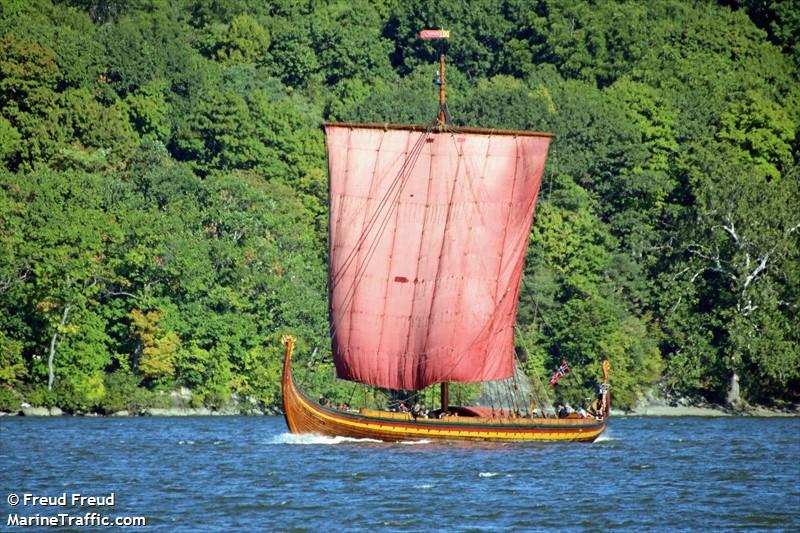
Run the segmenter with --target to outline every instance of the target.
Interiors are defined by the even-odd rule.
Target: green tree
[[[572,377],[557,386],[562,400],[582,404],[585,398],[594,396],[593,387],[597,381],[602,360],[609,359],[620,379],[614,378],[616,404],[625,407],[633,406],[659,378],[662,365],[655,332],[646,317],[637,317],[627,309],[625,301],[615,292],[609,276],[613,263],[613,240],[608,228],[597,219],[596,207],[585,190],[565,177],[558,177],[555,192],[539,205],[530,242],[525,277],[537,284],[525,283],[521,299],[520,319],[532,321],[540,333],[527,332],[529,342],[535,341],[546,352],[545,367],[554,368],[564,357],[573,368]]]
[[[131,155],[139,141],[128,120],[127,111],[122,105],[106,107],[92,97],[87,89],[67,90],[59,96],[59,105],[62,123],[69,136],[70,146],[63,148],[54,158],[56,165],[70,167],[70,156],[77,152],[99,153],[108,166],[120,165]],[[94,167],[87,170],[96,170]]]
[[[800,375],[800,359],[792,346],[796,335],[785,329],[789,323],[778,317],[782,312],[791,314],[795,303],[779,294],[795,286],[797,233],[800,229],[800,219],[794,206],[800,205],[800,190],[795,172],[775,179],[770,178],[771,172],[739,149],[721,143],[696,149],[691,157],[690,180],[697,199],[692,225],[686,229],[685,244],[689,259],[683,274],[693,283],[701,284],[700,298],[711,298],[705,302],[701,299],[698,303],[712,309],[717,316],[716,330],[721,337],[717,340],[726,356],[724,366],[729,375],[727,398],[732,405],[740,402],[739,381],[744,378],[747,389],[764,389],[756,377],[764,374],[782,377],[780,385],[785,387]],[[775,339],[783,339],[791,357],[772,358],[770,354],[775,346]],[[774,322],[767,321],[765,317],[774,317]]]
[[[0,160],[6,161],[14,159],[18,153],[20,144],[22,137],[17,129],[4,117],[0,115]]]
[[[50,49],[32,41],[21,40],[11,33],[6,33],[0,40],[0,114],[10,124],[10,128],[6,128],[6,144],[16,138],[15,130],[21,138],[14,158],[9,159],[11,169],[21,166],[28,168],[35,162],[49,159],[63,143],[66,133],[60,128],[56,106],[57,96],[56,89],[61,77],[54,52]]]
[[[58,173],[43,169],[32,174],[20,183],[8,188],[14,199],[26,199],[27,207],[24,213],[24,232],[18,242],[16,256],[26,270],[24,281],[18,288],[24,292],[22,303],[26,314],[33,323],[37,349],[42,349],[46,360],[48,388],[52,388],[56,378],[57,355],[60,345],[72,336],[88,334],[81,330],[81,321],[92,316],[95,298],[114,277],[114,259],[106,255],[108,244],[119,238],[118,225],[101,209],[100,177],[78,173]],[[100,321],[93,326],[104,327]],[[91,351],[84,355],[93,355]]]
[[[745,92],[743,97],[732,100],[720,118],[720,128],[717,134],[718,139],[725,141],[747,153],[750,159],[755,164],[757,173],[776,180],[793,164],[792,143],[796,137],[797,131],[796,126],[789,113],[784,107],[766,98],[761,94],[753,90]]]
[[[170,140],[172,132],[171,106],[167,99],[169,88],[166,80],[157,80],[147,84],[134,93],[127,96],[125,100],[131,125],[140,137],[166,143]]]
[[[129,315],[134,336],[138,339],[140,346],[137,350],[138,354],[136,368],[148,379],[157,380],[161,378],[170,378],[174,376],[176,354],[181,346],[180,338],[173,332],[163,331],[159,324],[163,318],[162,313],[152,310],[145,313],[135,308]]]
[[[216,57],[222,60],[233,62],[254,63],[267,63],[269,56],[270,36],[268,31],[263,27],[253,17],[246,15],[239,15],[233,19],[230,25],[216,48]]]
[[[0,329],[0,384],[7,386],[16,384],[25,378],[27,374],[27,370],[22,353],[23,345],[21,341],[10,338]]]

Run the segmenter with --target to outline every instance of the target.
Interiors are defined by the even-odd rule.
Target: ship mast
[[[445,63],[445,55],[443,50],[439,57],[439,74],[437,82],[439,86],[439,100],[438,123],[439,127],[444,127],[447,122],[446,97]]]
[[[438,81],[439,87],[439,99],[438,126],[443,129],[446,125],[447,120],[446,103],[446,91],[445,68],[445,55],[442,49],[439,58],[439,77]],[[449,382],[445,381],[441,383],[440,398],[441,409],[443,413],[447,413],[449,405]]]
[[[439,129],[444,129],[447,124],[446,89],[445,66],[445,57],[444,48],[441,48],[439,58],[439,70],[437,78],[433,81],[439,86],[439,104],[437,120],[437,125]],[[448,39],[450,35],[449,30],[439,29],[425,29],[420,32],[420,38],[425,39]],[[441,411],[447,414],[449,406],[449,382],[445,381],[441,383],[440,398]]]

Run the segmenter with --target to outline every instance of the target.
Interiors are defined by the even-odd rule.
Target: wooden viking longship
[[[433,384],[441,384],[440,409],[427,414],[363,408],[351,413],[312,401],[298,388],[290,368],[295,339],[287,336],[282,385],[283,410],[290,432],[398,441],[418,439],[499,441],[551,440],[594,441],[607,427],[610,405],[607,361],[603,364],[604,378],[591,414],[583,418],[550,416],[450,404],[448,384],[509,379],[515,372],[514,327],[525,254],[539,186],[552,133],[452,127],[448,122],[445,87],[445,53],[439,60],[439,108],[437,120],[429,126],[374,124],[325,123],[330,183],[329,258],[329,301],[334,362],[338,378],[396,391],[419,391]],[[440,30],[425,30],[421,37],[444,38],[448,34]]]

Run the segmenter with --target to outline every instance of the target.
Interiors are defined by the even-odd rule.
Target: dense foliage
[[[612,360],[616,405],[630,406],[651,390],[736,403],[798,402],[800,389],[800,174],[798,170],[800,2],[654,0],[610,2],[543,0],[343,1],[167,0],[3,0],[0,11],[0,408],[14,408],[22,401],[80,411],[107,411],[158,403],[166,391],[185,385],[198,404],[221,405],[234,393],[273,405],[278,398],[283,332],[299,336],[300,371],[308,387],[346,401],[363,395],[355,386],[332,380],[326,312],[326,167],[321,120],[429,123],[435,114],[434,46],[416,37],[421,27],[449,27],[449,108],[457,124],[556,131],[530,243],[516,336],[530,376],[543,380],[565,357],[574,371],[558,385],[560,397],[573,402],[589,396],[603,358]]]

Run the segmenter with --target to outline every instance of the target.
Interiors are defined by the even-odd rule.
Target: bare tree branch
[[[138,299],[138,295],[124,291],[116,291],[108,290],[107,293],[110,296],[124,296],[129,297],[134,299]]]
[[[66,325],[71,309],[71,304],[66,304],[63,311],[61,320],[59,326],[55,330],[51,338],[48,362],[48,390],[52,390],[54,382],[54,359],[56,351],[56,344],[59,331]]]

